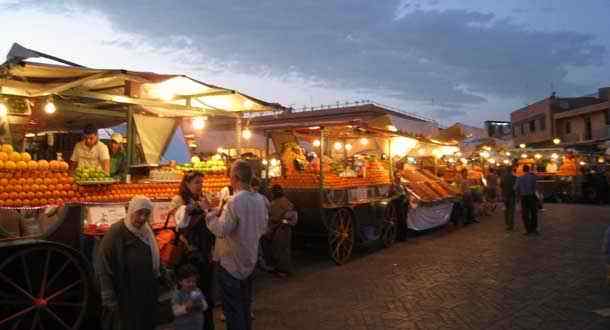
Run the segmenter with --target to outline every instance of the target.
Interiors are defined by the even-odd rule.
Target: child
[[[176,330],[188,330],[192,329],[201,330],[205,321],[203,313],[208,307],[204,296],[196,284],[198,276],[196,268],[192,264],[187,264],[180,267],[176,272],[176,276],[179,286],[178,290],[175,292],[172,303],[175,317],[174,324]]]
[[[602,246],[602,252],[603,252],[605,256],[606,268],[606,284],[609,289],[610,287],[610,225],[604,234],[604,238]]]

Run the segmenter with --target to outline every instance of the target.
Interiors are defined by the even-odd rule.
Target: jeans
[[[521,197],[522,209],[522,217],[525,228],[528,233],[532,233],[537,232],[538,223],[537,216],[538,209],[537,198],[535,195],[527,195]]]
[[[253,276],[251,275],[247,278],[243,280],[238,279],[233,276],[221,266],[219,266],[219,280],[222,294],[223,308],[226,320],[226,330],[252,330],[251,312],[252,294],[252,283]]]
[[[504,196],[504,203],[505,209],[504,213],[505,219],[505,224],[507,229],[513,229],[514,227],[514,216],[516,205],[516,201],[514,196]]]

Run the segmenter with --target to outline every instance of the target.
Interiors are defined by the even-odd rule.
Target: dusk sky
[[[116,68],[187,74],[197,79],[235,89],[263,99],[297,107],[370,99],[439,120],[443,125],[459,121],[480,126],[485,119],[508,120],[510,111],[550,95],[553,88],[561,96],[577,96],[596,92],[598,87],[610,85],[610,0],[563,1],[543,0],[496,1],[482,0],[445,1],[353,0],[296,1],[276,0],[244,1],[117,1],[30,1],[0,0],[0,56],[6,54],[13,42],[87,66],[101,68]]]

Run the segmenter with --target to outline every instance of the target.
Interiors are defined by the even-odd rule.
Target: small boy
[[[175,293],[172,302],[174,315],[175,315],[174,325],[176,330],[189,330],[193,329],[202,330],[205,321],[203,312],[208,308],[205,297],[196,284],[198,276],[196,268],[192,264],[187,264],[182,266],[177,270],[176,275],[179,287]]]
[[[610,225],[604,234],[604,238],[602,246],[602,252],[603,252],[605,256],[606,268],[606,284],[609,289],[610,289]]]

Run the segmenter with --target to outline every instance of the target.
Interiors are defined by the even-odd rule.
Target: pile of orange
[[[100,203],[121,202],[126,202],[136,195],[143,195],[153,199],[169,199],[178,194],[179,187],[179,183],[132,183],[128,184],[122,183],[110,185],[102,185],[78,186],[78,198],[77,202]]]
[[[13,150],[12,145],[5,144],[0,147],[0,171],[14,172],[17,171],[47,171],[49,170],[57,172],[63,172],[68,171],[69,167],[67,162],[54,160],[49,162],[45,160],[34,161],[29,153],[25,152],[20,153]]]
[[[58,172],[38,171],[34,173],[17,171],[12,173],[0,173],[0,206],[7,207],[22,207],[29,206],[58,205],[72,201],[77,195],[77,187],[74,183],[74,180],[64,172]]]
[[[325,167],[324,176],[324,187],[328,189],[342,189],[355,188],[365,186],[390,184],[389,170],[380,162],[368,162],[366,173],[366,177],[340,177],[329,169]],[[284,177],[272,179],[272,184],[278,184],[285,188],[292,189],[310,189],[319,188],[320,182],[319,174],[308,170],[292,173]]]

